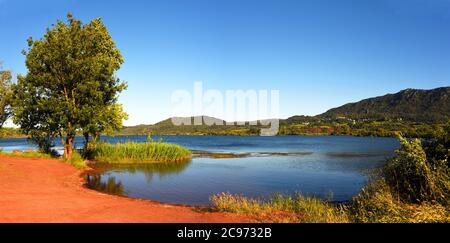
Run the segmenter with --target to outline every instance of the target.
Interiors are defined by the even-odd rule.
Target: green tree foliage
[[[66,159],[71,158],[74,138],[77,133],[96,135],[106,130],[120,127],[122,120],[126,115],[117,103],[117,95],[126,88],[126,84],[115,76],[115,72],[119,69],[124,60],[100,18],[92,20],[89,24],[85,24],[69,15],[66,22],[59,20],[52,27],[47,29],[46,34],[39,40],[28,39],[28,50],[23,52],[26,57],[26,66],[29,72],[24,76],[18,76],[18,83],[14,87],[14,122],[20,126],[24,132],[37,142],[41,146],[50,147],[51,138],[59,136],[64,147],[64,154]]]
[[[97,142],[99,137],[102,133],[111,134],[115,131],[122,129],[122,123],[123,119],[128,119],[128,115],[124,112],[121,104],[113,104],[105,106],[91,107],[94,108],[90,111],[92,114],[88,116],[83,121],[83,135],[85,138],[86,145],[88,144],[90,134],[93,138],[92,141]]]
[[[12,75],[11,77],[11,72],[6,70],[2,70],[1,65],[0,66],[0,128],[2,127],[6,120],[10,117],[11,113],[10,105],[11,97],[11,81]]]

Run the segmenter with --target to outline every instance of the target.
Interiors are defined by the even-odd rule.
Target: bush
[[[450,179],[447,166],[443,163],[430,163],[419,139],[409,141],[399,136],[401,147],[396,151],[397,156],[387,162],[386,166],[382,170],[382,175],[386,182],[393,190],[400,200],[411,203],[428,202],[436,201],[448,204],[450,197]]]

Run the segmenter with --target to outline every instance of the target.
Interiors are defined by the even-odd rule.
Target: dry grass
[[[426,202],[418,204],[408,203],[403,202],[392,192],[390,188],[385,182],[381,180],[369,185],[359,194],[353,199],[352,203],[348,208],[348,213],[351,220],[355,222],[366,223],[435,223],[450,222],[450,208],[435,202]]]
[[[222,193],[212,197],[211,200],[216,209],[222,212],[231,212],[252,215],[257,221],[266,222],[280,222],[287,223],[291,222],[314,223],[339,223],[348,222],[348,217],[343,207],[337,207],[330,204],[319,199],[311,197],[305,197],[300,195],[290,196],[276,195],[267,200],[260,200],[247,198],[239,195],[234,195],[227,193]]]

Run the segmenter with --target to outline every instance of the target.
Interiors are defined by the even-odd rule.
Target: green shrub
[[[420,140],[416,139],[409,141],[399,136],[401,147],[396,152],[398,156],[388,161],[382,171],[382,175],[386,182],[395,194],[403,201],[413,203],[437,201],[443,203],[448,203],[450,199],[450,179],[447,166],[445,163],[440,164],[438,163],[431,164],[423,148]]]

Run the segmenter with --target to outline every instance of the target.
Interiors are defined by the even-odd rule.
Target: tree
[[[128,118],[128,115],[124,112],[121,104],[114,104],[110,105],[97,107],[92,107],[90,115],[83,121],[83,135],[85,139],[85,146],[86,149],[89,142],[89,136],[92,135],[94,142],[97,142],[99,137],[101,133],[111,133],[122,128],[122,120]]]
[[[46,34],[39,40],[28,39],[28,50],[22,52],[26,57],[26,66],[29,72],[24,76],[19,76],[17,84],[14,88],[14,120],[16,124],[20,125],[24,132],[38,140],[43,137],[51,138],[59,136],[64,149],[64,158],[71,159],[75,135],[79,133],[86,134],[117,128],[126,114],[121,110],[116,109],[118,94],[126,88],[126,84],[115,76],[115,72],[119,69],[123,61],[121,54],[100,18],[95,19],[86,25],[69,14],[66,22],[59,20],[52,27],[47,29]],[[114,125],[104,125],[111,123],[111,117],[114,117]]]
[[[11,111],[10,104],[12,91],[11,93],[11,80],[12,76],[10,71],[4,70],[3,71],[0,64],[0,129],[9,117],[10,119]]]

